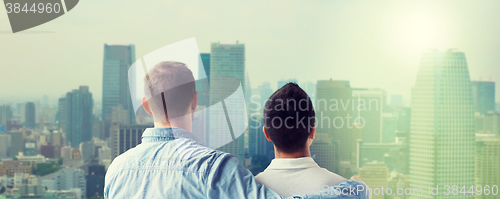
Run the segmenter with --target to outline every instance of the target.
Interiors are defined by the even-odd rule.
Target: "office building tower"
[[[265,105],[265,104],[269,98],[274,92],[269,82],[263,82],[263,84],[254,89],[252,89],[250,100],[249,109],[250,114],[255,114],[258,116],[262,117],[263,115],[263,109]]]
[[[245,71],[245,44],[229,44],[211,43],[210,68],[210,94],[211,104],[215,104],[224,101],[224,103],[221,103],[224,109],[211,109],[210,115],[215,117],[210,117],[209,124],[209,129],[208,144],[212,146],[217,144],[223,142],[222,134],[214,132],[223,132],[227,131],[228,125],[233,140],[218,149],[219,150],[232,154],[242,163],[244,163],[244,154],[245,136],[241,136],[244,132],[247,126],[248,119],[245,107],[239,107],[243,104],[234,100],[226,100],[226,98],[239,89],[245,91],[246,86]],[[232,116],[231,121],[239,121],[228,124],[229,118],[224,116]],[[230,76],[236,78],[234,82],[229,78],[223,76]]]
[[[25,145],[24,152],[24,156],[35,156],[36,154],[37,149],[36,144],[35,142],[29,141],[30,142],[26,142]]]
[[[114,129],[111,133],[113,134],[111,138],[112,138],[111,143],[112,147],[111,148],[112,153],[111,155],[113,159],[121,154],[134,147],[141,143],[142,135],[145,129],[154,127],[151,125],[128,125],[126,126],[119,126],[116,128],[111,128]]]
[[[347,177],[352,174],[350,172],[351,150],[351,141],[352,137],[351,133],[352,129],[352,123],[358,123],[361,121],[357,121],[353,118],[352,95],[352,90],[348,81],[336,81],[329,79],[331,80],[321,80],[316,83],[316,104],[315,108],[316,116],[316,130],[317,134],[324,134],[328,135],[332,143],[338,145],[338,151],[342,151],[339,155],[339,165],[338,170],[334,171],[340,175]],[[312,145],[318,144],[320,143],[313,143]],[[327,157],[325,154],[323,157]]]
[[[386,94],[384,90],[378,89],[354,89],[353,94],[354,112],[353,110],[354,117],[359,117],[364,119],[358,122],[362,125],[363,131],[362,140],[367,143],[378,143],[382,142],[382,114],[384,111],[384,106],[386,102]]]
[[[421,60],[415,85],[412,89],[412,98],[411,103],[412,111],[411,115],[410,146],[410,188],[427,190],[431,187],[442,187],[446,185],[469,186],[474,184],[474,160],[475,142],[474,111],[471,84],[465,53],[449,50],[444,52],[432,51],[424,53]],[[419,195],[411,195],[410,198],[449,198],[444,194],[444,190],[439,189],[439,196]],[[473,195],[457,195],[452,198],[473,198]]]
[[[64,97],[60,98],[59,97],[58,103],[58,107],[57,118],[58,126],[59,130],[63,130],[65,129],[66,113],[66,105],[65,107],[66,102],[66,98]]]
[[[96,151],[96,147],[94,143],[90,141],[88,141],[80,143],[79,148],[79,149],[81,153],[82,159],[83,157],[84,162],[89,162],[94,158],[95,158]]]
[[[489,110],[490,111],[495,111],[495,82],[479,81],[472,81],[472,91],[474,106],[474,110],[475,112],[479,112],[481,114],[487,114]]]
[[[106,174],[104,165],[99,165],[93,164],[88,167],[88,174],[86,180],[86,194],[88,198],[90,198],[94,196],[103,196],[104,187],[105,179],[105,174]]]
[[[110,148],[106,146],[103,146],[99,149],[98,150],[99,164],[103,164],[103,161],[106,160],[110,160],[112,159],[111,152],[111,148]]]
[[[475,181],[474,185],[484,187],[489,186],[490,188],[494,185],[500,184],[500,136],[491,134],[476,134],[476,143],[475,166]],[[475,199],[489,199],[498,198],[498,195],[489,193],[489,195],[483,194],[476,194]]]
[[[475,123],[476,133],[483,134],[499,134],[500,136],[500,113],[492,111],[487,112],[489,113],[484,114],[484,115],[477,112],[476,111],[475,118]]]
[[[298,81],[299,80],[295,79],[291,78],[293,79],[279,80],[277,83],[277,89],[279,89],[285,85],[289,83],[294,83],[298,84]]]
[[[388,183],[389,173],[387,166],[383,163],[379,162],[373,162],[363,166],[363,167],[359,169],[359,173],[358,174],[360,179],[371,189],[372,189],[371,194],[372,192],[372,199],[383,199],[386,197],[386,193],[380,193],[382,186],[384,191],[388,187]],[[379,190],[378,194],[375,190]]]
[[[12,143],[11,148],[11,156],[14,157],[19,155],[19,152],[24,152],[25,141],[24,137],[24,133],[19,131],[15,131],[17,132],[11,132],[11,139]]]
[[[25,106],[25,127],[28,128],[35,128],[36,123],[35,118],[36,118],[35,105],[33,102],[27,102]]]
[[[129,80],[135,80],[135,77],[128,77],[128,70],[131,64],[135,62],[135,45],[112,45],[104,44],[103,76],[102,101],[102,119],[104,122],[105,138],[109,137],[109,128],[111,127],[112,111],[112,107],[121,105],[128,112],[130,124],[135,124],[135,110],[133,110],[129,87]]]
[[[209,96],[210,92],[209,88],[210,66],[210,53],[201,53],[200,56],[200,60],[198,70],[198,81],[196,81],[196,90],[198,93],[198,105],[201,106],[208,107],[210,102],[210,98]],[[202,72],[204,71],[205,73]]]
[[[93,101],[92,94],[89,90],[89,86],[80,86],[79,88],[67,93],[65,99],[66,118],[65,125],[66,144],[68,145],[70,142],[72,147],[78,147],[82,141],[83,142],[90,141],[92,137],[92,131],[93,109]]]
[[[338,143],[332,144],[331,140],[329,135],[324,133],[317,134],[313,143],[310,147],[311,156],[319,166],[328,170],[335,173],[339,173],[340,168],[339,155],[340,153],[338,149]]]
[[[10,157],[11,141],[11,135],[9,134],[1,133],[0,131],[0,159],[2,158],[6,158]]]
[[[0,108],[0,126],[5,125],[7,125],[8,121],[12,119],[13,117],[13,112],[10,106],[11,105],[1,105]]]
[[[392,113],[382,113],[382,143],[393,143],[395,142],[397,127],[397,120],[396,116]]]

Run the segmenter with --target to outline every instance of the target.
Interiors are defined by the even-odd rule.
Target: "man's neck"
[[[309,148],[307,148],[298,152],[292,153],[285,153],[278,150],[274,146],[275,150],[275,159],[284,158],[298,158],[307,157],[311,157]]]
[[[192,132],[192,119],[189,114],[184,116],[180,117],[164,122],[154,122],[154,126],[155,128],[172,127],[181,128],[190,132]]]

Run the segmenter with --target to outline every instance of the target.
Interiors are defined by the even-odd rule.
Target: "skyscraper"
[[[200,53],[200,58],[198,78],[199,81],[196,82],[196,90],[198,93],[198,105],[201,106],[207,107],[211,104],[209,104],[210,100],[209,95],[209,85],[210,69],[210,54],[208,53]],[[206,77],[203,75],[202,71],[205,71]]]
[[[0,106],[0,126],[3,125],[7,125],[7,123],[13,116],[13,112],[10,106],[11,105],[4,105]]]
[[[331,140],[332,144],[338,146],[338,151],[342,151],[338,157],[340,162],[338,170],[333,171],[345,177],[351,176],[350,169],[351,153],[352,123],[358,123],[359,121],[354,120],[352,112],[352,92],[349,81],[336,81],[329,79],[331,80],[321,80],[316,83],[316,104],[315,108],[316,114],[317,135],[326,134]],[[325,154],[320,157],[328,157],[329,154]],[[317,144],[313,142],[313,145]],[[325,153],[329,153],[326,150]],[[317,161],[322,161],[318,159]]]
[[[65,99],[66,119],[65,126],[66,144],[72,143],[71,144],[72,147],[78,147],[82,141],[83,142],[90,141],[92,137],[93,106],[92,92],[91,94],[88,86],[80,86],[79,88],[67,93]]]
[[[500,184],[500,169],[499,171],[500,163],[500,136],[492,134],[476,134],[476,145],[477,143],[475,158],[475,183],[474,185],[483,187],[496,185]],[[485,195],[484,193],[480,195],[476,195],[476,199],[498,198],[498,195],[494,194]]]
[[[363,118],[362,124],[363,131],[362,138],[363,142],[368,143],[381,143],[383,139],[382,130],[382,114],[384,110],[386,95],[385,91],[380,89],[354,89],[353,91],[354,117],[359,117]]]
[[[472,92],[475,112],[478,112],[482,114],[486,114],[489,111],[494,111],[495,109],[495,82],[479,81],[472,81]]]
[[[104,47],[103,73],[102,104],[102,119],[104,123],[105,137],[109,137],[109,128],[111,127],[112,111],[112,107],[121,105],[124,109],[128,111],[129,115],[130,124],[135,124],[135,110],[133,110],[129,87],[129,79],[134,81],[135,77],[128,77],[128,70],[131,64],[135,62],[135,45],[109,45],[105,44]]]
[[[410,144],[410,187],[427,191],[430,187],[442,187],[446,185],[469,186],[474,184],[474,159],[475,143],[472,89],[465,53],[449,50],[445,52],[434,51],[423,53],[415,85],[412,90]],[[439,189],[439,195],[435,196],[425,193],[421,195],[411,195],[410,198],[449,198],[443,193],[444,189]],[[469,194],[463,195],[459,194],[452,198],[474,198]]]
[[[11,142],[11,136],[10,134],[0,133],[0,158],[7,158],[10,156]]]
[[[23,132],[17,131],[11,133],[11,142],[12,140],[11,149],[11,156],[14,157],[19,155],[19,152],[24,152],[25,141]]]
[[[58,103],[58,109],[57,116],[58,126],[60,130],[63,130],[65,127],[66,115],[66,111],[65,104],[66,100],[63,96],[62,98],[59,98]]]
[[[211,90],[210,97],[212,102],[209,104],[214,104],[219,101],[223,100],[233,92],[237,83],[230,81],[230,77],[223,77],[226,76],[231,76],[237,78],[240,83],[241,89],[245,90],[245,44],[229,44],[211,43],[210,70],[210,84]],[[238,136],[245,130],[247,119],[247,114],[243,108],[238,108],[239,104],[231,104],[225,103],[223,107],[235,107],[233,108],[223,108],[226,110],[212,111],[209,113],[212,115],[221,115],[225,114],[235,116],[232,120],[245,122],[240,122],[230,123],[229,129],[235,140],[234,140],[218,149],[222,151],[233,154],[240,162],[244,163],[244,150],[245,136]],[[212,143],[219,142],[221,138],[215,135],[214,131],[225,131],[220,128],[227,128],[227,120],[219,120],[210,118],[209,123],[209,145]],[[224,117],[216,117],[220,119]]]
[[[35,105],[33,102],[27,102],[25,106],[25,127],[30,128],[35,128],[36,123],[35,118],[36,118]]]

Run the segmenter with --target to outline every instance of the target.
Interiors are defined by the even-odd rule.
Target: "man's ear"
[[[150,108],[148,103],[147,102],[146,98],[144,96],[142,99],[142,105],[145,111],[150,115],[152,115],[152,112]]]
[[[309,135],[309,138],[312,140],[316,139],[315,138],[316,129],[316,125],[314,125]]]
[[[263,129],[263,133],[264,133],[267,140],[271,142],[272,142],[272,141],[266,130],[266,126],[264,124]]]
[[[193,95],[193,97],[191,103],[191,111],[194,112],[196,110],[198,98],[197,97],[197,93],[196,91]]]

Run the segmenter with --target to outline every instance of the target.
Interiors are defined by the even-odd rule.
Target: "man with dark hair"
[[[177,62],[161,62],[151,69],[145,79],[145,96],[142,101],[145,111],[154,117],[154,128],[146,129],[142,136],[142,143],[115,158],[107,171],[105,180],[104,197],[109,198],[247,198],[282,198],[279,194],[256,182],[254,176],[230,154],[214,150],[204,146],[192,132],[192,121],[197,102],[197,95],[195,88],[193,75],[185,64]],[[316,195],[308,196],[298,196],[298,198],[368,198],[366,186],[355,178],[335,187],[329,187]]]
[[[316,128],[314,124],[315,122],[315,112],[311,101],[308,95],[296,83],[288,83],[271,95],[264,108],[264,123],[263,131],[268,141],[273,141],[275,152],[275,157],[265,171],[256,176],[256,180],[260,183],[272,189],[281,195],[286,197],[299,194],[310,194],[315,193],[327,187],[334,186],[346,181],[346,179],[323,168],[320,168],[311,157],[310,150],[310,146],[315,137]]]

